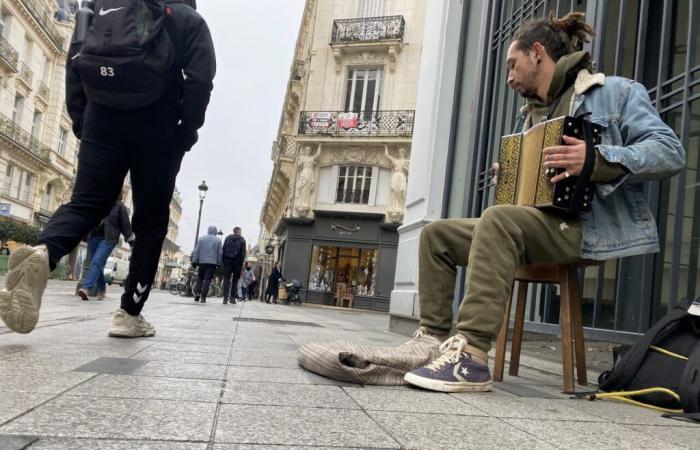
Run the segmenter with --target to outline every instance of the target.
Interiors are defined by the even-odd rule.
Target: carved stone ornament
[[[332,162],[337,164],[350,163],[359,163],[377,166],[382,166],[387,165],[379,158],[379,152],[373,149],[345,148],[340,150],[334,151],[331,160]]]
[[[396,49],[391,46],[387,49],[387,54],[378,54],[372,51],[363,51],[359,53],[351,53],[346,64],[351,65],[378,66],[385,65],[388,57],[390,63],[389,67],[392,72],[394,71],[396,59]],[[334,48],[332,51],[336,66],[336,73],[341,73],[342,69],[343,55],[346,53],[340,48]]]
[[[387,211],[387,216],[391,222],[396,223],[402,223],[403,219],[404,216],[403,211],[398,211],[392,210],[394,211]]]

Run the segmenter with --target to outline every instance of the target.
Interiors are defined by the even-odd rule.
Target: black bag
[[[81,77],[86,94],[90,100],[111,108],[123,110],[135,109],[149,105],[161,97],[176,74],[173,72],[175,51],[164,25],[167,14],[165,4],[162,0],[97,0],[93,18],[81,50],[73,59],[72,66]]]
[[[614,353],[614,365],[612,369],[601,374],[598,381],[600,390],[608,393],[588,395],[590,399],[601,398],[611,398],[666,412],[668,417],[693,419],[700,421],[700,316],[689,313],[690,308],[700,310],[700,297],[694,301],[688,300],[681,302],[669,313],[649,330],[636,345],[619,347]]]

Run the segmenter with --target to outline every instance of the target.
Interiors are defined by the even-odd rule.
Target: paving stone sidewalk
[[[396,345],[407,339],[388,332],[388,316],[379,313],[265,304],[257,302],[223,306],[220,299],[211,299],[204,305],[161,291],[154,291],[143,314],[158,328],[155,338],[124,340],[106,337],[112,313],[118,306],[117,286],[105,301],[83,302],[73,295],[74,283],[50,282],[38,328],[30,335],[17,335],[0,325],[0,449],[192,449],[203,450],[323,448],[407,448],[430,449],[494,448],[659,449],[698,448],[700,426],[661,418],[655,412],[611,402],[575,401],[560,393],[560,377],[524,367],[519,378],[510,377],[487,394],[438,394],[405,387],[367,387],[333,382],[301,370],[296,364],[297,345],[311,341],[344,340],[373,345]],[[530,358],[527,365],[537,366],[537,359]]]

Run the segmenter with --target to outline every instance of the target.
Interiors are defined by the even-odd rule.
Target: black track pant
[[[224,270],[223,293],[225,299],[234,299],[238,297],[237,292],[238,281],[240,277],[240,273],[242,268],[243,262],[233,261],[234,262],[224,261]]]
[[[212,279],[216,271],[217,266],[213,264],[200,264],[198,267],[198,276],[197,285],[194,291],[195,293],[195,297],[204,300],[208,297],[209,290]]]
[[[47,245],[52,270],[63,256],[71,252],[78,244],[110,211],[121,191],[126,175],[130,175],[134,208],[132,218],[133,231],[136,238],[133,247],[128,274],[120,306],[131,315],[139,315],[152,287],[169,221],[169,208],[181,162],[184,153],[176,135],[176,108],[164,99],[152,105],[138,110],[116,111],[89,103],[86,109],[75,184],[70,202],[60,207],[52,217],[37,243]]]

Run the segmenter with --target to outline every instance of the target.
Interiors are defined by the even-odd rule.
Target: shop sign
[[[339,235],[350,235],[360,230],[360,226],[358,225],[351,226],[347,226],[340,224],[332,224],[331,226],[331,230],[333,231],[337,231]]]

